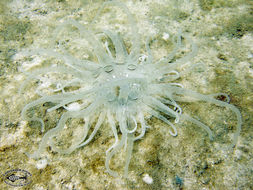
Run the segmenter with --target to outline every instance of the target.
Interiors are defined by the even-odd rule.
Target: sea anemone
[[[32,158],[37,159],[41,157],[47,146],[51,146],[52,150],[64,154],[69,154],[78,148],[82,147],[91,142],[103,123],[107,122],[111,128],[116,141],[110,146],[106,152],[106,156],[105,165],[107,172],[113,176],[118,176],[117,172],[113,171],[109,165],[112,158],[119,150],[125,146],[126,156],[124,174],[125,178],[127,175],[133,147],[135,141],[141,139],[145,134],[148,127],[146,121],[148,117],[153,116],[168,125],[168,132],[173,136],[177,136],[177,129],[175,124],[182,120],[187,120],[204,129],[207,133],[210,139],[213,139],[213,133],[208,126],[202,123],[198,120],[184,113],[178,102],[204,101],[228,108],[236,114],[237,120],[237,126],[230,148],[236,144],[241,128],[242,121],[239,110],[234,106],[228,103],[229,99],[227,95],[221,93],[217,94],[205,95],[186,89],[180,84],[176,82],[180,75],[177,69],[180,65],[184,64],[196,55],[197,51],[197,47],[190,38],[180,32],[174,37],[174,48],[168,56],[154,62],[151,50],[150,45],[154,39],[147,40],[146,45],[146,50],[147,54],[144,58],[140,52],[140,39],[136,22],[133,16],[124,4],[111,1],[104,4],[97,15],[99,15],[103,8],[108,5],[116,6],[122,9],[127,16],[131,30],[131,47],[127,49],[119,34],[110,30],[106,30],[93,32],[76,21],[72,20],[65,21],[57,28],[55,33],[58,34],[68,28],[72,27],[79,31],[80,36],[85,38],[89,42],[97,61],[79,59],[74,57],[65,51],[63,42],[59,40],[58,44],[61,51],[57,51],[53,49],[45,49],[41,48],[33,50],[25,50],[20,53],[26,57],[36,55],[50,57],[60,60],[59,64],[35,70],[31,73],[21,87],[22,92],[32,78],[39,78],[45,75],[49,76],[50,85],[54,84],[56,89],[45,94],[39,87],[36,92],[42,97],[27,104],[22,111],[22,118],[29,121],[37,121],[41,123],[42,128],[42,132],[45,130],[44,121],[37,116],[30,114],[31,110],[37,106],[50,102],[51,107],[46,111],[49,112],[63,108],[61,117],[58,122],[57,126],[47,131],[44,135],[37,151],[29,155]],[[76,119],[83,119],[84,124],[78,138],[74,136],[71,144],[68,147],[60,148],[55,138],[64,130],[65,125],[70,125],[70,121]],[[186,55],[180,58],[175,58],[181,47],[188,42],[191,46],[191,51]],[[55,80],[56,73],[67,76],[64,82]],[[113,47],[102,42],[102,35],[112,42]],[[226,96],[226,101],[222,101],[215,98],[220,95]]]

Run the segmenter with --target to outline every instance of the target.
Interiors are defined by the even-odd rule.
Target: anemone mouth
[[[101,96],[106,97],[106,101],[108,102],[108,106],[110,107],[115,106],[113,107],[130,106],[135,106],[137,105],[137,101],[141,99],[147,92],[146,93],[147,88],[147,84],[144,79],[140,78],[131,79],[133,78],[125,78],[127,79],[116,80],[109,82],[105,85],[103,85],[102,89],[99,90],[101,95]]]

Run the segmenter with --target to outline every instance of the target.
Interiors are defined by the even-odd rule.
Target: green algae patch
[[[230,1],[224,0],[199,0],[199,4],[201,9],[203,10],[207,10],[208,11],[212,10],[212,8],[231,8],[242,5],[243,4],[250,4],[253,2],[250,0],[228,0]]]
[[[1,16],[0,19],[0,38],[4,40],[4,41],[17,40],[17,41],[22,40],[22,39],[26,33],[31,27],[31,25],[29,21],[22,21],[14,17],[8,16]]]
[[[27,32],[31,29],[31,25],[29,21],[27,20],[22,21],[15,17],[7,14],[8,15],[1,15],[0,18],[0,76],[4,75],[4,73],[10,72],[12,73],[17,71],[18,64],[12,60],[12,56],[15,55],[19,46],[23,46],[27,43],[26,36]]]
[[[5,13],[6,7],[4,1],[1,1],[0,4],[0,13]]]
[[[214,0],[199,0],[199,5],[201,9],[205,11],[209,11],[212,10],[214,2]]]
[[[229,20],[228,21],[225,27],[225,28],[224,32],[228,34],[230,37],[235,38],[240,38],[246,34],[248,32],[253,32],[253,24],[252,26],[253,20],[253,14],[249,14],[247,13],[243,15],[241,15],[239,16],[234,18],[234,17]]]

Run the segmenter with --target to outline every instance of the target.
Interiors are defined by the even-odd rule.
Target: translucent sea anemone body
[[[147,54],[144,57],[140,52],[140,38],[137,25],[133,16],[124,4],[111,1],[104,4],[97,15],[98,18],[101,11],[107,6],[114,6],[122,10],[126,15],[130,29],[131,48],[127,48],[119,34],[113,31],[106,29],[99,31],[93,32],[78,22],[73,20],[66,21],[56,28],[55,34],[60,35],[66,30],[71,29],[78,31],[78,34],[87,41],[92,50],[95,59],[91,60],[74,57],[66,51],[67,41],[58,40],[58,50],[40,48],[32,50],[24,50],[20,54],[27,57],[31,56],[50,57],[59,60],[59,64],[50,65],[34,71],[28,74],[28,78],[21,87],[22,92],[31,79],[37,79],[43,76],[48,76],[47,80],[50,84],[38,87],[36,93],[42,97],[27,104],[22,111],[22,118],[29,121],[36,121],[41,123],[41,129],[43,133],[45,130],[44,120],[36,115],[29,114],[34,107],[50,102],[52,106],[47,109],[47,113],[63,108],[62,114],[57,124],[54,128],[47,130],[40,143],[37,151],[29,155],[32,158],[36,159],[40,158],[47,147],[50,146],[52,150],[64,154],[69,154],[78,148],[85,146],[92,141],[102,124],[107,123],[110,127],[115,138],[115,142],[107,149],[106,154],[105,166],[108,173],[114,176],[118,176],[117,172],[110,169],[110,161],[115,154],[125,147],[126,154],[125,163],[124,176],[127,176],[130,161],[134,142],[144,137],[146,131],[148,127],[146,123],[147,118],[152,116],[164,122],[168,127],[168,133],[173,136],[177,136],[177,130],[176,125],[182,120],[187,120],[204,129],[208,135],[210,139],[213,139],[213,133],[210,128],[196,119],[184,113],[178,102],[204,101],[233,110],[237,118],[237,126],[230,148],[236,144],[241,128],[241,116],[239,110],[234,106],[228,103],[229,99],[227,95],[221,93],[208,95],[203,95],[193,91],[185,89],[181,84],[177,83],[177,79],[181,76],[177,69],[180,65],[184,64],[196,55],[197,51],[197,46],[186,36],[180,32],[173,38],[174,48],[168,56],[157,61],[154,61],[150,47],[153,39],[148,39],[145,45]],[[71,125],[70,121],[76,119],[82,119],[82,126],[77,133],[73,132],[75,137],[68,146],[64,148],[60,148],[55,138],[60,133],[65,130],[65,125]],[[175,56],[182,46],[187,43],[191,44],[191,51],[187,54],[175,60]],[[222,95],[226,97],[226,102],[215,99],[218,95]],[[57,75],[66,76],[63,80],[58,80]],[[110,40],[110,45],[104,39]]]

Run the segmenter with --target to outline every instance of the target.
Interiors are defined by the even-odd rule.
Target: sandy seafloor
[[[197,44],[199,49],[198,53],[189,64],[199,64],[178,80],[186,88],[205,94],[210,94],[222,92],[228,94],[231,99],[230,103],[236,106],[241,112],[243,119],[242,129],[236,147],[230,152],[218,148],[229,146],[232,135],[235,130],[236,121],[234,113],[226,109],[202,102],[186,103],[179,103],[182,107],[184,112],[195,117],[209,126],[216,135],[214,141],[210,141],[206,133],[200,128],[188,122],[177,123],[178,137],[172,137],[168,132],[168,126],[154,118],[146,119],[150,127],[142,139],[135,142],[127,180],[121,177],[115,178],[105,172],[105,152],[114,142],[112,132],[105,122],[92,142],[69,155],[63,155],[53,152],[48,148],[45,154],[48,160],[44,167],[38,161],[28,158],[24,152],[32,153],[37,149],[43,134],[38,123],[25,121],[21,117],[21,110],[26,104],[39,97],[35,92],[40,83],[35,80],[28,84],[22,96],[18,93],[20,86],[27,76],[20,70],[29,69],[31,65],[36,68],[41,68],[44,62],[56,61],[42,56],[36,57],[16,58],[16,54],[23,49],[49,48],[53,40],[51,34],[58,25],[65,20],[72,19],[76,20],[89,28],[90,23],[96,14],[103,1],[99,0],[76,1],[58,0],[0,0],[0,167],[1,175],[12,169],[22,169],[32,173],[31,184],[16,189],[52,190],[83,189],[95,190],[102,189],[154,189],[158,190],[173,189],[198,190],[202,189],[229,190],[244,190],[253,189],[253,100],[253,72],[252,68],[253,56],[253,5],[251,0],[137,0],[122,1],[129,9],[137,21],[137,26],[141,35],[140,41],[142,53],[145,54],[145,38],[152,37],[163,39],[157,42],[152,49],[155,58],[160,58],[173,49],[170,39],[180,30],[187,35]],[[129,36],[129,28],[126,21],[117,22],[118,13],[115,8],[108,8],[102,12],[98,27],[115,29],[123,38],[129,50],[132,44],[128,42]],[[42,105],[38,110],[43,117],[47,130],[54,127],[63,111],[63,109],[48,115]],[[114,157],[111,163],[111,168],[122,174],[124,163],[124,151]],[[70,49],[71,53],[78,57],[90,57],[84,51],[90,48],[84,42],[84,47]],[[1,176],[0,189],[11,189],[15,188],[4,183],[5,178]],[[189,51],[189,45],[177,56],[182,57],[185,52]],[[150,185],[144,178],[152,179]]]

